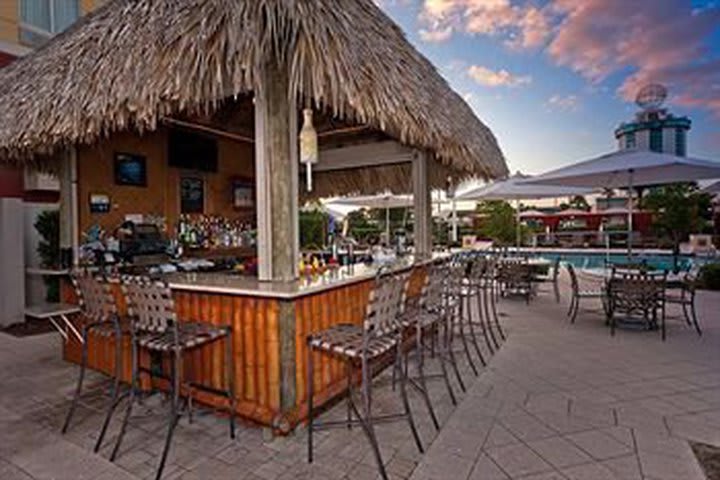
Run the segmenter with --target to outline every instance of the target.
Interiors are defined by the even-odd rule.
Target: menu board
[[[204,213],[204,198],[205,188],[204,180],[199,177],[183,176],[180,181],[180,201],[181,213]]]

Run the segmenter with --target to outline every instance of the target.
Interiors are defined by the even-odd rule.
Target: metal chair
[[[497,279],[500,289],[500,294],[504,296],[511,294],[523,296],[528,304],[529,304],[534,292],[534,274],[532,266],[528,263],[527,259],[506,258],[501,260],[498,266]]]
[[[535,277],[535,281],[541,283],[548,283],[552,284],[553,290],[554,295],[557,303],[561,302],[560,301],[559,277],[560,271],[560,257],[558,256],[553,262],[549,272],[545,275]]]
[[[402,328],[399,319],[409,276],[387,273],[381,269],[376,277],[374,287],[370,294],[363,325],[340,324],[309,335],[306,342],[308,371],[307,376],[308,406],[308,463],[313,462],[313,432],[327,428],[348,427],[359,424],[371,445],[380,474],[384,480],[388,478],[381,455],[373,423],[407,419],[418,449],[422,454],[423,448],[412,415],[407,395],[407,369],[403,367]],[[347,419],[343,421],[331,421],[320,423],[314,418],[313,392],[314,356],[315,351],[345,361],[347,376]],[[375,370],[383,365],[383,361],[394,354],[394,367],[400,375],[400,393],[404,409],[403,413],[380,416],[372,415],[372,382]],[[359,366],[361,375],[360,384],[361,406],[355,401],[356,388],[353,374]]]
[[[671,304],[680,305],[682,309],[684,318],[687,324],[693,326],[700,337],[703,334],[699,324],[696,312],[695,301],[697,277],[697,273],[692,271],[686,273],[682,280],[674,282],[669,282],[665,298],[666,304]]]
[[[231,438],[235,438],[235,426],[236,400],[234,386],[234,364],[232,354],[232,329],[228,326],[217,326],[206,323],[178,321],[171,290],[166,283],[142,277],[122,277],[122,289],[126,300],[132,327],[132,377],[130,395],[120,431],[110,458],[114,462],[121,445],[131,414],[133,403],[140,398],[137,391],[140,373],[145,372],[151,376],[159,376],[153,369],[140,367],[138,359],[138,350],[142,349],[171,356],[169,381],[170,393],[170,404],[167,435],[156,475],[156,480],[161,478],[175,429],[180,416],[179,404],[182,384],[188,388],[188,402],[192,397],[192,388],[204,390],[225,396],[228,400],[229,425]],[[225,341],[225,357],[226,389],[219,390],[193,382],[184,381],[182,369],[184,353],[205,345],[221,340]]]
[[[604,288],[596,289],[581,289],[577,274],[572,264],[567,263],[566,267],[570,276],[571,282],[571,290],[572,294],[569,308],[567,316],[571,317],[571,323],[574,323],[579,311],[579,304],[582,299],[600,299],[604,309],[607,313],[606,304],[607,293]]]
[[[106,337],[113,337],[115,342],[115,359],[113,379],[110,389],[110,396],[104,421],[94,447],[94,452],[98,452],[101,446],[114,410],[121,399],[120,388],[122,361],[122,340],[123,334],[129,331],[127,324],[122,325],[118,315],[116,301],[109,284],[104,278],[85,272],[73,272],[71,278],[82,314],[89,323],[84,324],[82,328],[81,364],[74,396],[62,428],[62,435],[67,432],[81,396],[88,358],[88,340],[90,333]]]
[[[649,329],[657,327],[658,315],[661,321],[662,340],[666,340],[665,309],[665,294],[666,272],[660,272],[652,274],[645,272],[630,273],[626,271],[621,273],[614,273],[608,283],[607,292],[607,313],[611,328],[611,335],[615,335],[616,323],[616,313],[621,312],[627,315],[640,315]]]

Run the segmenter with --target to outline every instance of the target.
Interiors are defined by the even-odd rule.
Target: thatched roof
[[[229,98],[252,91],[258,77],[258,66],[272,57],[289,64],[291,85],[299,94],[339,117],[380,130],[406,144],[431,150],[445,165],[464,176],[495,177],[508,173],[503,156],[491,131],[477,119],[465,102],[447,84],[428,61],[410,45],[399,28],[370,0],[113,0],[91,13],[37,51],[0,71],[0,159],[5,162],[25,163],[49,156],[63,146],[93,143],[114,132],[131,129],[138,131],[154,130],[165,116],[180,114],[207,114]]]

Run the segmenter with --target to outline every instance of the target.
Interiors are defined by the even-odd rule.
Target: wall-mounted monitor
[[[182,169],[209,172],[216,172],[218,167],[218,149],[217,142],[214,138],[185,130],[171,129],[168,135],[168,162],[170,166]]]
[[[129,153],[116,152],[114,156],[114,172],[115,182],[117,185],[132,186],[138,186],[143,187],[147,186],[147,168],[145,156]]]

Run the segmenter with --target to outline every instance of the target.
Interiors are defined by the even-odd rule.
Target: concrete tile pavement
[[[575,325],[570,325],[565,316],[565,303],[558,305],[548,297],[536,299],[528,309],[523,302],[503,301],[500,306],[510,337],[447,424],[457,422],[456,417],[494,422],[475,459],[469,479],[538,479],[701,480],[705,477],[690,448],[688,441],[698,441],[720,446],[719,370],[720,362],[720,294],[703,292],[698,296],[698,309],[704,333],[701,338],[678,317],[679,311],[670,311],[668,340],[663,344],[657,332],[619,330],[612,338],[599,313],[581,312]],[[442,470],[432,463],[434,450],[442,450],[452,434],[440,434],[411,478],[417,480],[449,478],[431,473]],[[485,385],[490,387],[484,395],[474,395],[473,390]]]
[[[621,330],[612,339],[598,313],[581,311],[574,326],[565,317],[567,298],[559,305],[548,294],[535,299],[528,308],[523,301],[503,300],[499,306],[509,338],[476,380],[464,365],[463,374],[469,389],[453,408],[441,381],[431,381],[431,394],[443,427],[437,434],[418,395],[410,398],[427,453],[420,455],[404,423],[377,426],[377,433],[391,479],[554,480],[558,479],[689,480],[704,478],[686,442],[691,439],[720,446],[720,321],[717,315],[720,295],[701,292],[698,309],[706,333],[700,338],[680,320],[672,320],[667,343],[662,343],[658,333]],[[57,434],[74,387],[77,368],[60,361],[59,340],[53,335],[19,339],[0,334],[0,447],[0,479],[152,479],[164,433],[165,407],[160,396],[146,402],[130,425],[123,451],[114,464],[106,461],[119,421],[112,422],[105,448],[97,456],[91,453],[103,412],[103,377],[90,374],[89,383],[97,394],[84,397],[75,425],[65,437]],[[213,479],[378,478],[371,450],[359,428],[318,433],[315,464],[307,465],[304,429],[286,438],[270,439],[264,431],[251,426],[241,427],[236,441],[229,440],[225,421],[203,414],[191,425],[182,420],[177,432],[164,479]],[[384,386],[375,390],[377,412],[395,412],[400,405],[386,378],[379,379]],[[324,415],[343,417],[345,408],[341,405]]]

